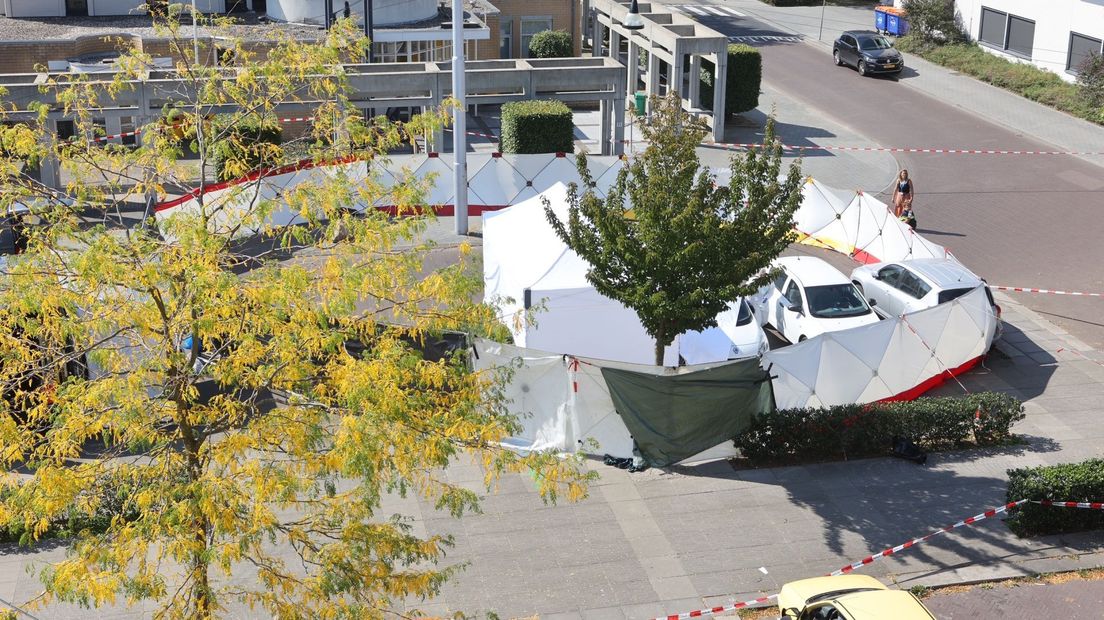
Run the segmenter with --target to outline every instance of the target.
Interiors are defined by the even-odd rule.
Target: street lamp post
[[[364,33],[369,42],[367,57],[368,63],[374,63],[374,58],[373,43],[372,39],[374,35],[373,6],[372,0],[364,0],[364,10],[365,14],[364,29]]]
[[[464,0],[452,0],[452,40],[453,52],[452,75],[452,91],[457,103],[454,113],[453,142],[454,150],[454,231],[457,235],[468,235],[467,175],[466,156],[466,98],[464,46]]]
[[[823,0],[822,5],[822,9],[820,17],[820,25],[818,35],[818,41],[822,40],[824,21],[825,14],[826,0]]]

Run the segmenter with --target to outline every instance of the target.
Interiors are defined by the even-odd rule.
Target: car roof
[[[899,263],[914,272],[920,275],[940,289],[973,288],[982,284],[982,280],[974,273],[957,261],[949,259],[928,258],[903,261]]]
[[[884,618],[891,618],[895,620],[933,620],[933,616],[916,597],[907,591],[895,590],[882,590],[878,591],[864,591],[851,594],[846,594],[835,599],[837,606],[842,607],[850,618],[857,620],[880,620]]]
[[[850,30],[840,33],[854,36],[863,35],[871,36],[874,35],[880,35],[881,33],[869,30]]]
[[[780,599],[796,599],[805,604],[814,597],[826,593],[858,589],[873,590],[884,590],[888,589],[881,582],[871,576],[850,574],[852,575],[844,575],[812,578],[786,583],[780,593]]]
[[[812,286],[842,284],[849,284],[851,280],[837,269],[822,259],[811,256],[791,256],[776,259],[776,264],[784,269],[804,286]]]

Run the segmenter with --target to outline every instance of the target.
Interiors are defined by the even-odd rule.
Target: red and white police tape
[[[789,151],[822,150],[835,151],[882,152],[907,153],[952,154],[977,155],[1064,155],[1093,156],[1104,155],[1104,152],[1058,151],[1014,150],[990,149],[923,148],[891,147],[868,147],[813,145],[793,145],[781,144],[782,150]],[[714,146],[738,149],[761,148],[763,144],[753,143],[713,143]]]
[[[994,286],[990,286],[990,289],[995,290],[1009,292],[1016,292],[1059,295],[1093,297],[1104,297],[1104,293],[1083,292],[1073,291],[1054,290],[1022,287]]]
[[[989,509],[981,513],[934,531],[926,535],[885,550],[831,572],[828,576],[837,576],[846,574],[871,563],[927,541],[934,537],[954,530],[958,528],[969,526],[1024,504],[1031,503],[1045,506],[1104,510],[1104,502],[1073,502],[1049,500],[1031,500],[1023,499]],[[653,618],[652,620],[687,620],[694,618],[710,616],[733,611],[755,605],[766,603],[777,598],[778,593],[754,599],[720,606]]]

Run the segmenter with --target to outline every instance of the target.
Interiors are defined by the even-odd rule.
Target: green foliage
[[[737,114],[757,108],[761,88],[762,70],[762,61],[760,52],[753,47],[743,44],[730,44],[728,48],[728,58],[726,84],[726,114]],[[700,77],[701,83],[699,105],[704,108],[712,109],[714,92],[714,75],[715,66],[707,60],[703,60]]]
[[[956,14],[953,0],[906,0],[903,7],[907,14],[910,35],[919,40],[932,43],[958,43],[966,40],[966,35]]]
[[[1097,115],[1104,121],[1104,100],[1104,56],[1097,54],[1090,54],[1078,67],[1077,82],[1084,98],[1090,107],[1097,108]]]
[[[566,220],[560,220],[546,201],[546,215],[560,238],[591,265],[586,277],[597,291],[632,308],[656,343],[656,364],[661,366],[663,349],[680,333],[716,326],[715,317],[737,298],[751,294],[771,279],[763,270],[789,245],[792,237],[793,215],[800,201],[802,178],[798,162],[791,166],[783,179],[781,147],[775,139],[773,118],[768,124],[763,146],[731,159],[731,185],[719,188],[710,172],[701,166],[696,150],[709,129],[683,110],[677,94],[653,100],[651,122],[639,124],[648,147],[623,168],[604,199],[593,191],[593,180],[582,155],[577,159],[583,187],[572,185],[568,191],[569,213]]]
[[[1104,117],[1099,108],[1091,106],[1080,88],[1075,84],[1067,83],[1055,74],[1028,63],[1013,62],[985,51],[975,44],[958,44],[938,45],[927,43],[910,35],[898,39],[896,46],[903,51],[917,54],[927,60],[1018,94],[1026,98],[1098,124],[1104,124]]]
[[[574,152],[573,116],[571,111],[563,102],[555,101],[532,100],[508,103],[502,106],[501,119],[501,136],[500,147],[502,152],[524,154],[543,153]]]
[[[574,56],[574,44],[571,34],[562,30],[547,30],[535,34],[530,40],[528,49],[530,57],[537,58],[565,58]]]
[[[928,449],[953,447],[971,439],[979,445],[999,444],[1011,438],[1011,427],[1024,416],[1022,403],[1014,397],[1003,393],[979,393],[960,398],[925,398],[904,402],[840,405],[831,407],[782,410],[757,418],[750,427],[733,440],[744,456],[754,463],[772,464],[793,461],[845,459],[883,455],[889,452],[894,436],[907,438]]]
[[[236,114],[226,117],[221,117],[211,124],[215,135],[204,137],[213,140],[210,150],[217,178],[221,181],[237,178],[253,172],[275,166],[280,162],[279,150],[271,147],[282,144],[282,128],[274,118],[260,118],[255,115],[246,115]]]
[[[1092,459],[1077,463],[1014,469],[1008,471],[1007,501],[1011,502],[1023,499],[1083,502],[1104,502],[1104,459]],[[1022,536],[1045,535],[1079,531],[1104,529],[1104,511],[1027,504],[1011,511],[1007,524],[1016,533]]]

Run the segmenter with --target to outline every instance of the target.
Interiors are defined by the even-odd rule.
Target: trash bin
[[[635,92],[635,106],[637,114],[643,117],[646,113],[647,96],[646,92]]]
[[[887,14],[884,10],[884,7],[879,6],[874,8],[874,16],[875,30],[879,32],[885,32],[887,29],[886,22]]]
[[[908,28],[907,17],[903,15],[887,14],[886,23],[886,29],[890,35],[901,36],[907,34]]]

